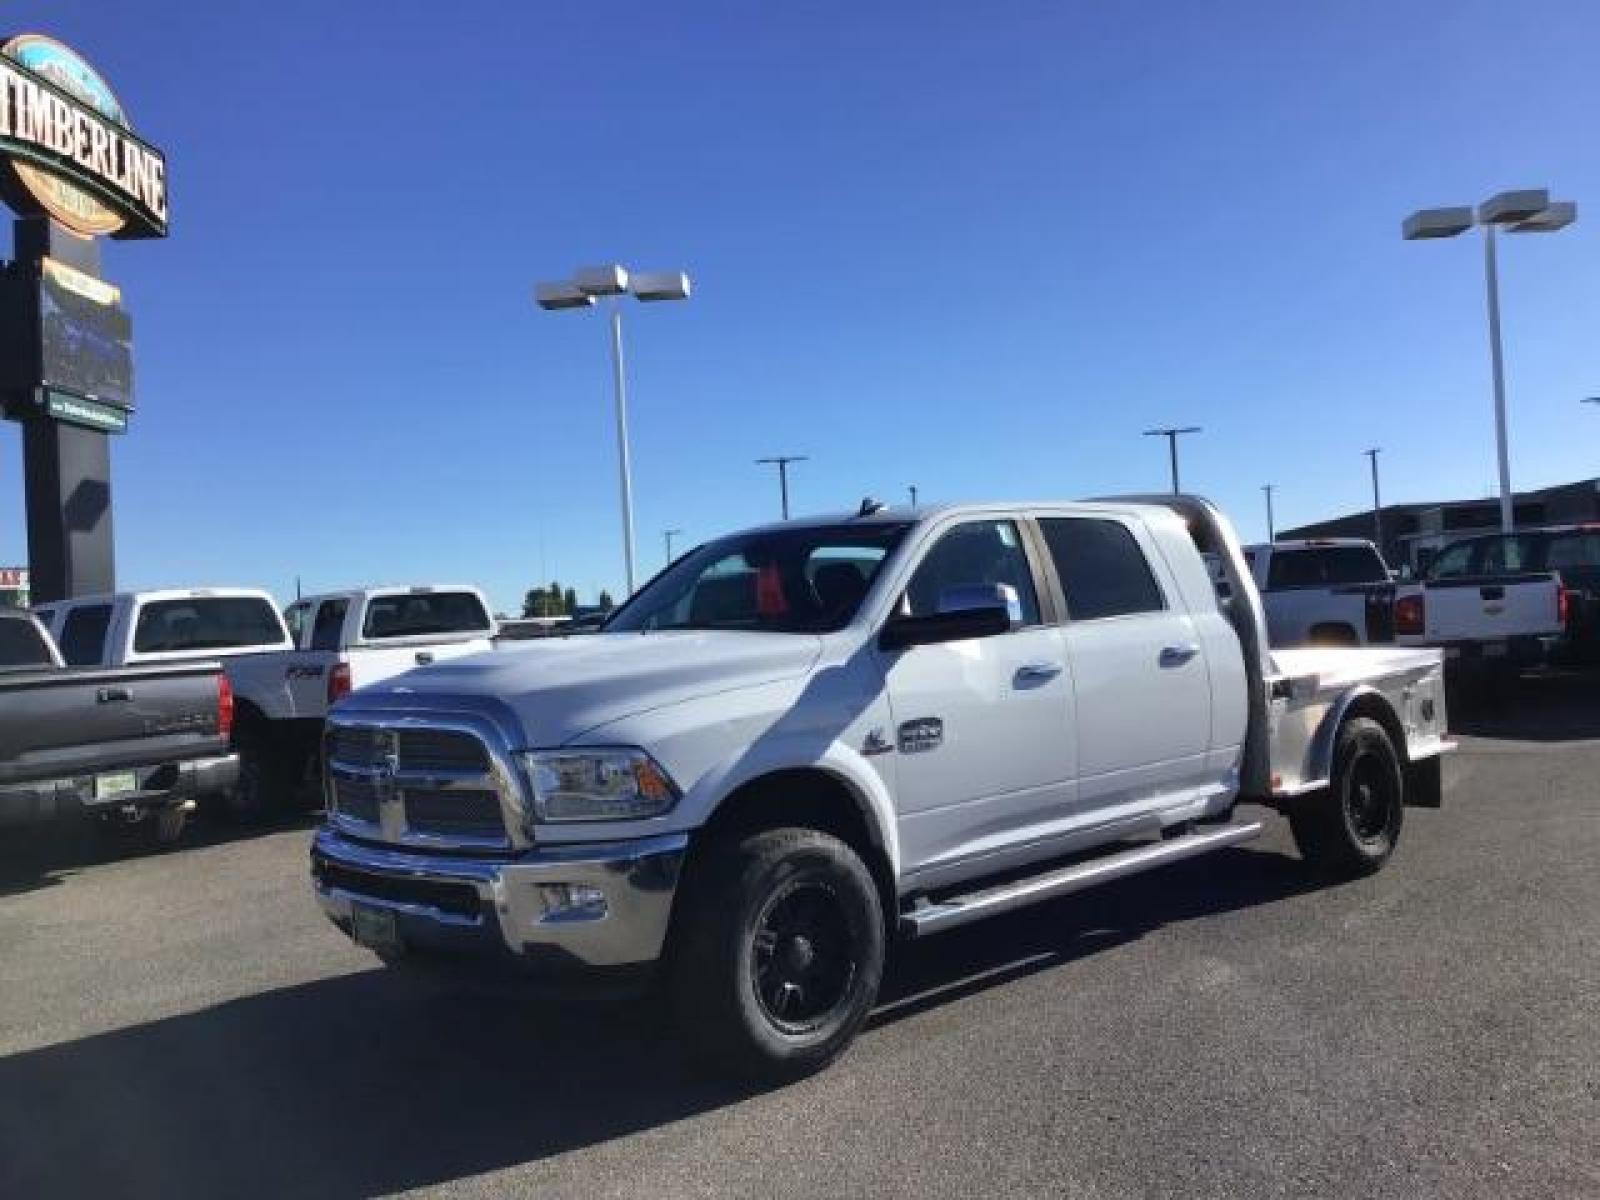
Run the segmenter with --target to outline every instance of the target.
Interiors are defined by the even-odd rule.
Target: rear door
[[[1072,687],[1061,631],[1043,620],[1037,572],[1017,521],[980,519],[959,522],[942,529],[911,575],[898,611],[915,617],[938,612],[941,596],[961,587],[1000,584],[1015,590],[1014,629],[996,636],[885,651],[875,648],[886,681],[894,728],[883,732],[885,750],[894,749],[903,862],[913,872],[1015,846],[1029,828],[1071,817],[1077,743],[1072,733]]]
[[[1208,765],[1211,731],[1211,687],[1202,644],[1176,584],[1146,529],[1137,519],[1098,515],[1091,517],[1040,517],[1039,525],[1059,578],[1066,610],[1065,640],[1075,687],[1079,809],[1111,817],[1164,807],[1209,782]]]

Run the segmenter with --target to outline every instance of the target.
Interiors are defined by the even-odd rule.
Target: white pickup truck
[[[228,660],[227,666],[236,699],[235,741],[240,753],[240,776],[232,801],[239,815],[252,815],[283,804],[317,773],[319,743],[329,706],[348,693],[420,666],[490,650],[496,627],[481,591],[467,585],[365,587],[297,599],[284,613],[290,644],[279,653]]]
[[[1244,553],[1263,601],[1271,646],[1322,645],[1362,645],[1391,642],[1394,638],[1393,617],[1395,585],[1376,545],[1361,539],[1331,538],[1282,541],[1245,547]]]
[[[1448,545],[1436,556],[1423,580],[1400,588],[1395,603],[1396,641],[1402,644],[1442,647],[1452,684],[1503,695],[1502,685],[1524,668],[1544,662],[1550,647],[1568,632],[1570,596],[1559,573],[1522,560],[1535,534],[1474,536]]]
[[[314,894],[337,927],[393,965],[437,959],[463,970],[463,955],[530,967],[656,967],[687,1033],[726,1065],[784,1078],[819,1068],[845,1049],[873,1007],[889,938],[916,938],[1255,837],[1264,825],[1235,811],[1246,800],[1284,812],[1302,854],[1321,870],[1344,877],[1377,871],[1396,849],[1406,804],[1439,805],[1446,719],[1440,652],[1393,647],[1269,650],[1260,599],[1229,523],[1204,500],[1169,496],[1039,505],[971,505],[791,521],[709,541],[658,574],[596,634],[434,664],[349,696],[330,712],[323,762],[329,812],[310,849]],[[1220,601],[1201,552],[1217,554],[1231,593]]]
[[[222,587],[133,592],[85,597],[39,606],[33,610],[54,636],[68,666],[124,666],[205,659],[223,661],[236,703],[232,742],[240,757],[237,783],[227,794],[228,809],[238,816],[255,816],[291,801],[316,774],[318,742],[329,705],[352,690],[416,667],[489,649],[496,627],[481,592],[464,584],[353,589],[299,599],[280,615],[270,594],[260,590]]]

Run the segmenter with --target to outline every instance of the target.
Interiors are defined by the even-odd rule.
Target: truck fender
[[[814,771],[829,775],[849,793],[869,831],[883,851],[893,880],[900,879],[900,851],[894,803],[884,781],[863,754],[837,738],[825,747],[820,754],[784,755],[771,746],[763,754],[751,755],[748,746],[703,774],[688,796],[696,810],[696,827],[710,821],[723,803],[741,789],[768,776],[794,771]],[[815,749],[815,741],[796,739],[808,749]]]
[[[1403,725],[1386,697],[1370,685],[1362,684],[1347,689],[1330,705],[1312,739],[1308,757],[1305,779],[1308,784],[1323,785],[1330,783],[1334,752],[1339,728],[1349,716],[1367,716],[1378,721],[1389,734],[1403,768],[1409,763],[1408,747]]]

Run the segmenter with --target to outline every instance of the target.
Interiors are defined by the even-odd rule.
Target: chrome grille
[[[331,820],[364,837],[403,845],[499,848],[516,844],[515,821],[507,822],[507,812],[517,813],[516,783],[472,725],[419,725],[408,719],[401,724],[331,721],[324,741]]]
[[[406,789],[404,793],[407,828],[417,832],[443,836],[466,835],[478,838],[500,836],[503,832],[503,820],[498,793],[491,791],[420,789]]]

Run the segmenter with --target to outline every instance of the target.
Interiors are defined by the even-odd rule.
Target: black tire
[[[1398,754],[1386,730],[1375,720],[1359,716],[1346,721],[1338,731],[1329,788],[1294,800],[1290,815],[1291,830],[1302,858],[1320,870],[1339,878],[1353,878],[1373,874],[1384,866],[1398,843],[1404,816],[1404,776]]]
[[[263,730],[249,728],[237,735],[236,744],[239,755],[238,778],[232,789],[222,797],[221,813],[233,822],[248,824],[264,821],[271,813],[285,810],[294,784],[291,766],[277,740]]]
[[[701,847],[684,882],[668,954],[668,984],[678,1023],[698,1049],[723,1069],[739,1075],[783,1082],[822,1069],[848,1047],[871,1011],[882,976],[886,939],[882,905],[874,880],[858,855],[838,839],[812,829],[785,828],[722,836]]]

